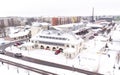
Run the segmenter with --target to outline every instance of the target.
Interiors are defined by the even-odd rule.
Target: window
[[[37,41],[34,42],[37,43]]]
[[[48,37],[46,36],[46,38],[50,38]]]
[[[48,38],[51,39],[51,37]]]
[[[50,50],[50,47],[48,46],[47,45],[46,50]]]
[[[55,39],[55,37],[51,37],[54,39]]]
[[[82,41],[80,44],[81,47],[82,43]]]
[[[69,58],[71,58],[71,54],[69,54]]]
[[[34,48],[34,46],[31,47]]]
[[[33,39],[31,42],[34,43]]]
[[[63,40],[66,40],[66,38],[63,38]]]
[[[60,41],[62,38],[59,38]]]
[[[66,46],[69,47],[69,45]]]
[[[39,48],[44,49],[44,46],[40,45],[42,46]]]
[[[56,49],[54,46],[52,50],[55,51]]]
[[[50,38],[53,39],[53,37]]]
[[[72,45],[72,48],[74,48],[74,45]]]
[[[35,47],[38,47],[38,45],[35,45]]]

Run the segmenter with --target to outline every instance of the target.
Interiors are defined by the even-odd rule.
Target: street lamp
[[[75,71],[74,65],[72,65],[72,70]]]
[[[79,66],[80,64],[80,56],[78,56],[79,62]]]
[[[28,72],[27,70],[28,75],[30,75],[29,69]]]
[[[1,62],[3,66],[4,64],[3,60],[2,62]]]
[[[9,71],[9,64],[7,64],[7,67]]]
[[[17,66],[17,73],[19,73],[19,68]]]

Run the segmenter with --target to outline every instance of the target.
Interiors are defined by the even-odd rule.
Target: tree
[[[106,42],[105,48],[108,48],[108,46]]]
[[[112,39],[110,35],[109,41],[112,41]]]

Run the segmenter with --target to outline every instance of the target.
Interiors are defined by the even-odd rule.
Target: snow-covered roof
[[[25,28],[30,28],[31,26],[30,25],[26,25]]]
[[[108,39],[107,37],[100,35],[98,36],[96,36],[95,40],[98,41],[106,42]]]
[[[26,43],[25,43],[21,45],[20,46],[20,47],[24,46],[28,47],[26,46],[32,46],[36,44],[29,42],[28,42]]]
[[[98,52],[105,46],[106,42],[104,42],[97,40],[93,39],[93,40],[88,41],[90,42],[85,43],[86,49],[87,47],[86,51],[88,51],[92,53],[94,53]]]
[[[118,25],[117,27],[116,25],[116,30],[120,31],[120,25]]]
[[[78,25],[82,25],[84,23],[69,23],[71,24],[66,24],[54,26],[57,27],[72,27]]]
[[[82,41],[84,40],[80,38],[78,38],[75,34],[71,33],[68,33],[56,30],[46,30],[39,32],[37,35],[30,39],[33,40],[39,40],[44,41],[42,40],[46,41],[60,43],[72,43],[76,44],[81,42]],[[42,37],[42,38],[41,39],[41,37]]]
[[[3,39],[5,38],[0,38],[0,46],[4,44],[6,44],[10,42],[11,41],[7,41]]]
[[[64,31],[62,30],[67,31],[74,31],[79,29],[85,27],[85,24],[81,23],[72,23],[70,24],[66,24],[62,25],[52,26],[54,28],[58,30]]]
[[[76,49],[72,48],[66,48],[64,51],[64,53],[75,53],[76,51]]]
[[[8,28],[10,29],[10,33],[14,33],[20,31],[20,29],[13,27]]]
[[[109,49],[115,51],[120,51],[119,47],[120,49],[120,42],[115,42],[111,44],[108,44]]]
[[[33,26],[37,27],[42,26],[46,26],[44,25],[48,26],[52,24],[49,23],[43,22],[42,23],[38,22],[33,22],[32,25]]]
[[[114,31],[111,35],[112,39],[118,41],[120,41],[120,34],[119,36],[120,32],[120,31]]]
[[[9,37],[12,38],[23,36],[28,35],[29,34],[29,30],[24,30],[14,33],[9,34]]]
[[[100,22],[100,25],[107,25],[111,22]]]
[[[84,28],[80,28],[77,30],[71,31],[74,33],[80,32],[84,30],[90,29],[90,27],[82,27]]]
[[[89,27],[103,27],[103,25],[97,24],[88,23],[86,26]]]

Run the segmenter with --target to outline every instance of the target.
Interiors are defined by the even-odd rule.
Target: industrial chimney
[[[91,21],[92,23],[95,22],[94,17],[94,7],[92,10],[92,20]]]

